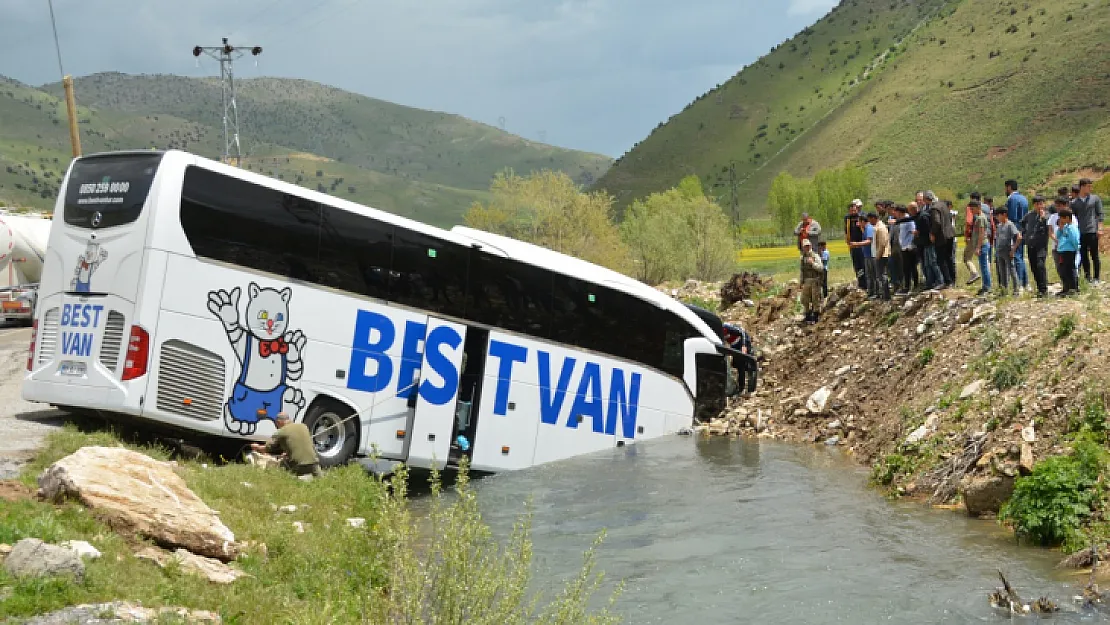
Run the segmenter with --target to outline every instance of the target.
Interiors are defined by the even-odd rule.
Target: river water
[[[626,584],[617,606],[627,623],[913,623],[1006,622],[988,606],[987,593],[997,585],[997,569],[1002,569],[1023,597],[1046,595],[1069,607],[1076,588],[1066,574],[1054,569],[1060,553],[1020,547],[993,522],[970,520],[958,512],[935,510],[919,504],[891,502],[867,486],[867,474],[837,450],[758,441],[672,437],[523,471],[496,475],[476,482],[483,513],[499,534],[504,536],[531,496],[534,513],[533,534],[537,580],[554,594],[564,579],[578,571],[583,553],[602,529],[608,532],[598,556],[598,568],[606,573],[605,599],[618,578]],[[1060,623],[1101,621],[1072,614],[1051,619]]]

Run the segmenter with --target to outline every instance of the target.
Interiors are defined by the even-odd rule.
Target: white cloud
[[[820,14],[822,15],[830,10],[837,4],[837,0],[790,0],[787,9],[787,15],[797,17],[802,16],[811,17]]]

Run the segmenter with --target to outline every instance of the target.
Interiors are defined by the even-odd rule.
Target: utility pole
[[[63,86],[67,111],[69,132],[71,141],[72,156],[76,158],[81,156],[81,148],[80,139],[77,122],[77,113],[74,93],[73,80],[71,76],[65,75],[63,78]]]
[[[253,56],[259,56],[263,49],[259,46],[253,46],[249,48],[232,46],[226,37],[222,39],[223,45],[210,47],[195,46],[192,51],[194,58],[204,54],[220,62],[224,141],[225,145],[222,161],[230,165],[233,157],[235,167],[241,166],[242,157],[233,70],[233,61],[241,57],[248,52]]]

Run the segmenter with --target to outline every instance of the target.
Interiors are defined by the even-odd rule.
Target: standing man
[[[306,426],[302,423],[292,423],[286,413],[281,412],[276,416],[275,423],[277,429],[267,444],[252,443],[251,448],[255,451],[281,456],[281,466],[299,476],[305,476],[310,475],[317,476],[321,474],[318,458],[316,454],[312,436]]]
[[[932,239],[932,222],[927,203],[924,211],[916,202],[909,205],[909,213],[913,216],[915,229],[915,239],[914,244],[917,251],[918,261],[921,264],[925,290],[938,288],[943,282],[937,262],[935,249]]]
[[[908,294],[911,290],[911,281],[913,290],[919,288],[919,280],[917,268],[917,253],[915,241],[916,228],[913,217],[908,216],[908,209],[904,206],[898,205],[893,209],[896,220],[896,230],[902,257],[902,280],[899,294]]]
[[[996,261],[998,268],[999,283],[1003,296],[1011,285],[1014,297],[1018,296],[1020,289],[1018,282],[1015,264],[1016,260],[1016,251],[1021,242],[1022,236],[1016,225],[1008,220],[1008,213],[1006,208],[996,208],[995,213],[997,222],[995,239]]]
[[[978,250],[979,273],[983,281],[978,295],[988,295],[992,287],[991,272],[991,245],[993,234],[990,217],[981,210],[978,201],[974,200],[970,203],[976,208],[972,228],[972,234],[968,245],[973,246]]]
[[[1029,210],[1029,200],[1019,192],[1018,182],[1012,179],[1005,182],[1005,187],[1007,195],[1006,210],[1008,221],[1016,225],[1022,223]],[[1028,289],[1028,275],[1024,259],[1023,245],[1019,242],[1014,251],[1014,263],[1021,289]]]
[[[1071,209],[1080,233],[1080,257],[1084,275],[1089,284],[1099,284],[1101,264],[1098,246],[1102,223],[1104,217],[1102,199],[1097,195],[1092,193],[1092,179],[1084,178],[1079,181],[1079,191],[1077,197],[1071,202]]]
[[[822,230],[821,226],[816,220],[812,219],[808,213],[801,213],[802,220],[796,227],[794,233],[798,240],[798,248],[800,252],[802,248],[802,241],[808,239],[813,249],[816,249],[821,237]]]
[[[856,273],[858,288],[867,289],[865,260],[862,249],[851,244],[863,241],[863,230],[859,224],[860,210],[863,205],[862,200],[856,199],[849,205],[848,214],[845,218],[845,240],[849,247],[853,266]]]
[[[850,247],[854,249],[859,249],[862,251],[864,258],[867,287],[868,299],[877,299],[877,290],[878,284],[875,260],[873,253],[874,227],[870,224],[867,216],[860,215],[858,219],[859,226],[863,232],[863,240],[858,242],[851,242]]]
[[[965,248],[963,256],[963,262],[968,269],[970,276],[965,285],[970,286],[981,279],[981,268],[978,260],[981,249],[981,231],[976,231],[976,218],[982,216],[981,204],[978,193],[973,193],[969,202],[965,208],[963,234],[965,241]]]
[[[1037,287],[1037,297],[1044,297],[1047,293],[1047,278],[1046,265],[1050,231],[1046,206],[1046,200],[1043,196],[1038,194],[1033,198],[1034,210],[1028,213],[1022,223],[1022,238],[1026,249],[1031,272]]]
[[[902,261],[900,243],[898,232],[897,220],[894,215],[894,202],[889,200],[883,201],[883,208],[879,211],[880,221],[887,224],[891,247],[889,265],[889,281],[894,289],[899,288],[903,281],[902,276]]]
[[[947,288],[954,284],[954,272],[950,271],[951,252],[950,248],[954,234],[951,217],[946,203],[938,199],[933,191],[925,191],[925,199],[929,204],[929,234],[931,246],[926,249],[926,264],[936,267],[936,272],[939,278],[932,288]]]
[[[802,241],[801,274],[803,279],[802,286],[801,300],[805,311],[805,323],[814,324],[819,321],[819,307],[822,300],[821,295],[821,279],[824,269],[820,257],[813,251],[812,244],[807,240]]]
[[[872,255],[875,266],[875,273],[877,284],[875,289],[877,297],[887,302],[891,299],[890,286],[888,275],[889,264],[891,253],[891,239],[887,226],[877,213],[871,212],[868,216],[869,226],[872,233]]]

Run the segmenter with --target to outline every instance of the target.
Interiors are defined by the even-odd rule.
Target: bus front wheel
[[[304,423],[312,436],[315,448],[321,467],[328,468],[345,464],[354,457],[358,444],[358,419],[352,417],[353,411],[339,403],[330,401],[321,401],[313,404],[305,418]]]

